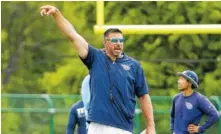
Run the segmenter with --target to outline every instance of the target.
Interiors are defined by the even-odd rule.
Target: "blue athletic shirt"
[[[184,98],[183,93],[180,93],[175,96],[173,100],[173,103],[171,111],[171,119],[170,124],[172,133],[173,132],[175,132],[175,134],[189,134],[188,131],[188,125],[191,124],[199,125],[201,118],[202,120],[203,115],[207,115],[207,119],[204,124],[202,124],[199,128],[199,133],[202,133],[212,125],[219,119],[219,114],[216,109],[213,105],[206,97],[195,91],[194,90],[193,94],[187,97],[185,97]]]
[[[74,134],[76,125],[78,125],[77,134],[85,134],[87,133],[86,120],[85,113],[85,109],[83,103],[83,101],[79,101],[73,105],[71,109],[69,114],[69,118],[66,130],[66,134]]]
[[[89,45],[88,49],[88,54],[86,58],[82,60],[87,67],[88,67],[91,78],[90,81],[90,88],[91,92],[90,105],[88,111],[88,121],[123,129],[127,131],[133,132],[133,121],[135,109],[136,100],[135,99],[135,94],[138,98],[149,93],[144,74],[143,70],[138,62],[134,59],[124,54],[122,58],[117,58],[114,63],[106,54],[104,50],[100,50],[93,47]]]

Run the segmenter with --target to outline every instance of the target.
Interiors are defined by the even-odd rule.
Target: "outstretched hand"
[[[58,10],[56,7],[48,5],[40,7],[41,12],[40,10],[41,17],[42,16],[47,16],[51,14],[51,15],[55,14]]]

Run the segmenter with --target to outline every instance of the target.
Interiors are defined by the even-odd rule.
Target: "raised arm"
[[[139,98],[139,100],[143,114],[147,122],[147,125],[146,134],[156,134],[155,129],[155,125],[153,115],[153,111],[152,104],[150,98],[151,97],[147,94],[144,95]]]
[[[77,52],[79,56],[83,59],[87,56],[88,52],[88,44],[83,37],[78,34],[75,30],[71,23],[66,19],[56,7],[48,5],[44,6],[43,6],[40,8],[41,12],[40,12],[42,16],[45,16],[52,15],[58,26],[63,33],[69,38]]]

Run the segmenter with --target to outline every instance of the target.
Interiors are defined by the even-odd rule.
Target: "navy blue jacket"
[[[135,109],[136,99],[135,101],[135,96],[140,97],[148,93],[148,89],[144,75],[143,70],[138,62],[134,59],[124,54],[122,58],[119,58],[114,62],[107,56],[104,50],[99,50],[89,45],[88,54],[86,58],[82,60],[89,70],[90,76],[90,88],[91,92],[90,105],[88,111],[88,122],[94,122],[119,128],[123,129],[127,131],[133,132],[133,121]]]
[[[76,125],[78,125],[78,129],[77,132],[79,134],[86,134],[87,132],[86,126],[86,122],[85,111],[84,106],[82,101],[79,101],[73,105],[71,109],[69,114],[69,118],[66,130],[66,134],[72,134],[76,131],[75,130]]]
[[[192,124],[199,125],[201,118],[205,115],[207,115],[207,119],[204,124],[201,125],[199,129],[199,133],[202,133],[212,125],[219,119],[219,114],[216,109],[213,105],[206,97],[195,91],[194,90],[193,94],[187,97],[185,97],[184,98],[183,93],[180,93],[175,96],[173,100],[173,103],[171,111],[171,122],[170,120],[171,131],[176,133],[177,134],[189,134],[187,129],[189,124]]]

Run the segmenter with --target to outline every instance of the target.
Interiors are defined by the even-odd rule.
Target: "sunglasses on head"
[[[118,42],[123,43],[124,42],[124,38],[109,38],[105,39],[113,43],[117,43]]]

